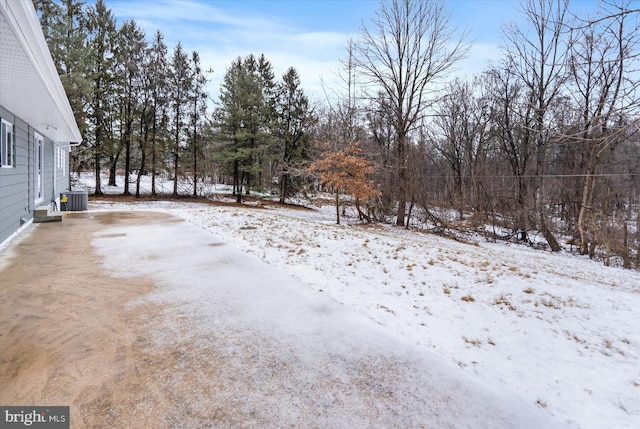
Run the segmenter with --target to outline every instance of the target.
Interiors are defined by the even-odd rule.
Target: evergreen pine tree
[[[237,58],[227,71],[221,88],[220,103],[214,114],[214,125],[217,131],[217,138],[222,144],[215,156],[232,169],[234,193],[238,202],[242,202],[242,185],[246,184],[246,192],[249,193],[253,178],[261,176],[264,157],[268,154],[273,141],[270,129],[273,107],[272,93],[273,83],[273,76],[270,63],[262,56],[257,61],[252,54],[243,59]]]
[[[310,141],[309,134],[310,128],[315,121],[308,99],[302,90],[298,73],[295,68],[291,67],[287,70],[277,88],[276,114],[275,129],[280,142],[280,164],[279,168],[280,174],[279,180],[280,190],[280,203],[285,203],[285,199],[292,193],[295,172],[304,160],[308,158],[308,152]]]
[[[168,98],[168,75],[169,71],[167,58],[168,50],[164,42],[164,35],[158,30],[154,37],[149,55],[150,55],[148,67],[146,68],[148,80],[150,87],[152,101],[151,112],[151,181],[151,194],[156,196],[156,178],[159,168],[159,160],[164,158],[159,154],[163,153],[166,145],[166,139],[162,137],[166,136],[166,126]]]
[[[191,85],[192,72],[189,59],[187,54],[179,42],[174,49],[170,64],[168,84],[169,99],[172,111],[172,146],[171,153],[173,173],[173,195],[178,196],[178,182],[180,174],[180,154],[186,143],[185,130],[186,125],[185,120],[187,112]]]
[[[120,125],[121,129],[121,141],[120,146],[124,148],[125,153],[124,184],[124,194],[129,196],[129,181],[131,169],[131,149],[133,137],[134,120],[138,117],[138,111],[141,107],[140,102],[143,97],[144,73],[143,65],[147,44],[144,33],[133,20],[128,20],[123,24],[118,33],[117,42],[117,73],[122,116]]]
[[[115,69],[114,46],[116,35],[116,22],[111,11],[102,0],[97,0],[95,4],[89,7],[86,14],[86,26],[88,34],[87,46],[91,53],[88,60],[87,77],[91,84],[91,95],[88,100],[88,114],[93,131],[89,137],[92,150],[96,183],[95,190],[96,195],[102,195],[100,175],[103,158],[113,150],[113,142],[111,116],[112,104],[110,98],[115,93],[113,88]]]

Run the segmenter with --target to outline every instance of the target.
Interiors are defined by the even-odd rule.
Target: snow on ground
[[[466,244],[436,236],[408,231],[385,225],[334,225],[334,208],[329,206],[314,210],[234,208],[172,202],[115,204],[90,203],[90,209],[146,209],[163,210],[183,218],[300,280],[317,291],[375,321],[388,331],[447,359],[489,385],[509,392],[576,428],[640,428],[640,273],[606,266],[581,257],[538,251],[522,246],[481,242]]]
[[[507,391],[486,384],[449,362],[410,343],[349,308],[310,288],[275,267],[266,264],[187,222],[171,218],[134,225],[121,225],[110,217],[109,222],[116,225],[95,233],[92,243],[112,276],[141,276],[154,278],[153,293],[129,303],[134,307],[151,303],[159,304],[160,312],[147,313],[154,322],[138,335],[146,356],[167,355],[178,357],[176,364],[158,370],[167,373],[166,396],[175,396],[174,386],[187,384],[189,389],[178,397],[183,413],[179,419],[182,427],[321,428],[532,428],[548,429],[566,426]],[[172,412],[160,409],[160,415]]]

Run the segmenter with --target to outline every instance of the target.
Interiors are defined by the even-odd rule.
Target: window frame
[[[34,182],[35,204],[41,204],[44,200],[44,181],[45,177],[44,170],[44,152],[45,140],[44,136],[39,133],[34,131],[33,135],[34,147]]]
[[[4,119],[0,118],[0,168],[16,168],[16,150],[14,124]]]
[[[56,166],[56,170],[62,174],[60,175],[66,176],[66,152],[64,147],[62,146],[56,146],[55,151]]]

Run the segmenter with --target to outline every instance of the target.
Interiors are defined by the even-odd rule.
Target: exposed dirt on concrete
[[[95,233],[115,223],[124,224],[171,221],[171,217],[156,213],[115,213],[67,215],[62,223],[49,223],[30,226],[30,230],[5,250],[0,262],[0,403],[4,405],[67,405],[71,407],[71,427],[101,428],[106,427],[169,427],[165,413],[157,411],[171,408],[171,401],[160,376],[175,363],[172,355],[156,356],[145,351],[145,332],[162,310],[155,304],[128,305],[132,300],[149,292],[153,285],[147,278],[112,278],[102,268],[90,245]]]

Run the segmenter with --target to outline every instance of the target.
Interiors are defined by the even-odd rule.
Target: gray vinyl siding
[[[63,176],[61,170],[55,171],[55,149],[53,143],[42,130],[36,130],[0,105],[0,117],[13,124],[13,128],[15,143],[15,157],[16,165],[12,168],[0,168],[0,243],[3,242],[21,226],[21,219],[30,220],[33,216],[35,200],[34,176],[35,172],[35,155],[34,132],[38,132],[44,138],[43,175],[43,199],[40,205],[46,205],[58,197],[60,192],[68,191],[68,163]],[[68,162],[68,149],[63,149],[65,153],[65,162]]]
[[[0,118],[1,118],[13,124],[13,128],[15,143],[15,157],[16,165],[12,168],[0,168],[0,242],[2,242],[11,235],[14,231],[20,227],[20,218],[24,216],[30,218],[30,208],[28,203],[29,187],[28,181],[30,164],[29,159],[30,152],[27,131],[25,131],[26,124],[1,106],[0,107]]]

